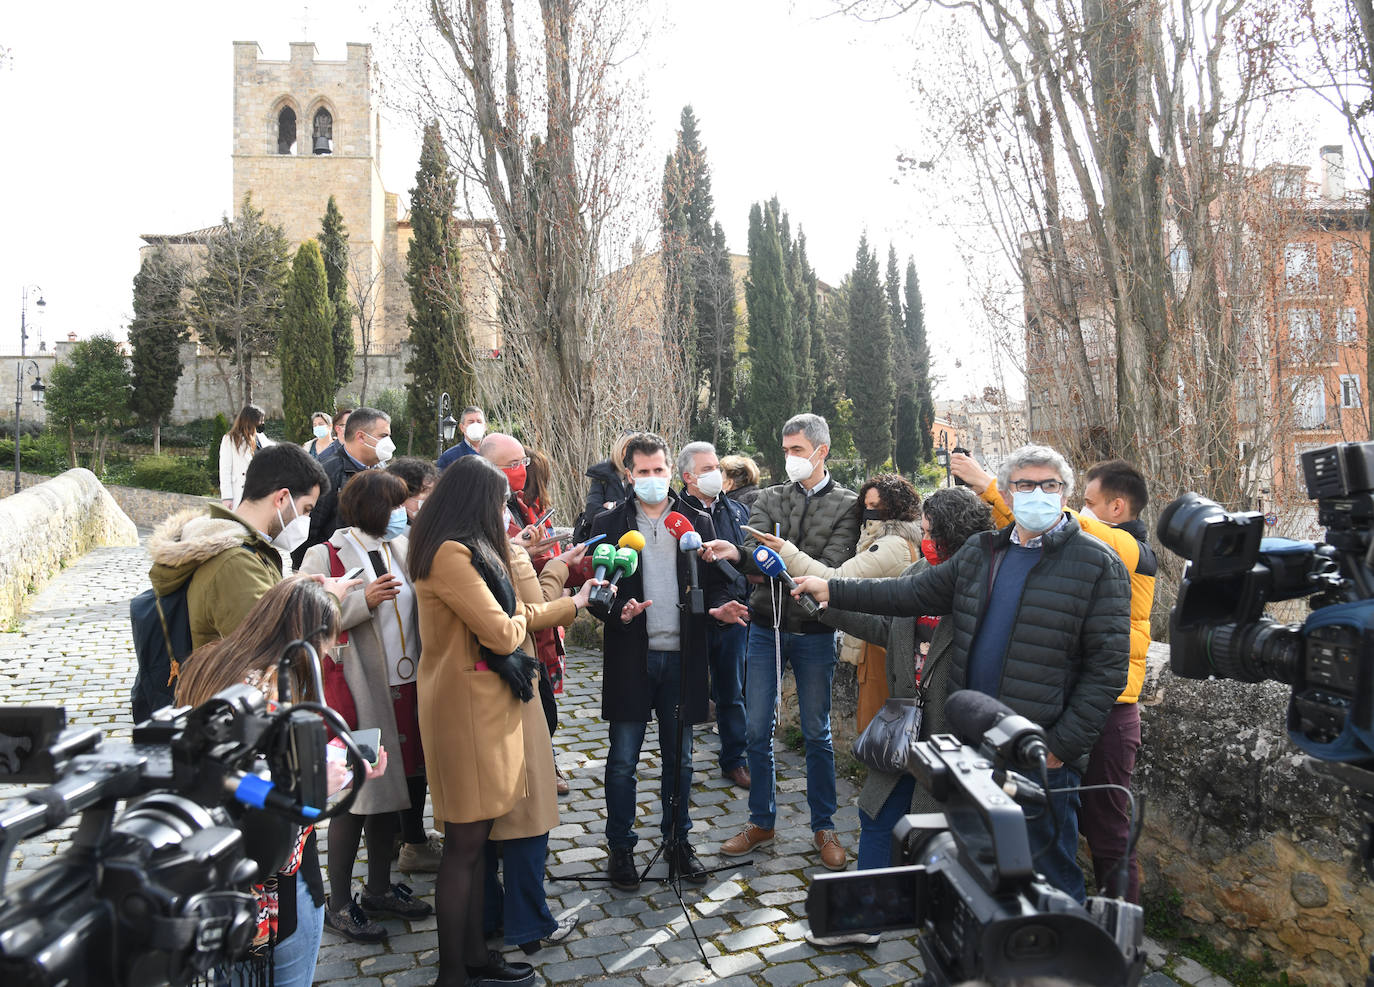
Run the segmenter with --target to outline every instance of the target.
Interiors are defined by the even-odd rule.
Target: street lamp
[[[36,285],[25,285],[21,292],[21,360],[26,354],[27,328],[27,298],[30,291],[36,292],[39,296],[36,301],[36,307],[41,309],[47,306],[41,288]]]
[[[948,436],[946,431],[942,429],[939,433],[939,439],[938,446],[934,452],[937,465],[943,467],[946,473],[946,486],[950,486],[950,455],[948,447]]]
[[[452,402],[449,394],[445,392],[440,395],[438,406],[438,455],[442,456],[446,443],[451,442],[455,435],[458,423],[451,415]]]
[[[20,428],[23,384],[26,371],[31,372],[35,380],[30,386],[34,403],[38,405],[43,405],[46,386],[42,383],[41,372],[36,362],[30,359],[21,359],[17,363],[14,429],[15,461],[15,493],[19,493],[21,488],[21,467]]]

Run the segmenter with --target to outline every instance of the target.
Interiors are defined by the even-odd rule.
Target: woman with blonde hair
[[[573,596],[542,603],[519,602],[515,591],[511,552],[502,512],[511,492],[505,475],[481,456],[465,456],[448,466],[413,523],[408,564],[416,590],[422,652],[418,676],[419,721],[435,818],[443,823],[444,847],[436,884],[439,954],[438,985],[466,985],[469,978],[532,984],[533,968],[527,964],[509,964],[497,950],[487,950],[483,933],[485,847],[495,821],[510,812],[535,786],[552,777],[552,748],[547,742],[530,747],[523,733],[543,720],[542,710],[529,704],[535,695],[538,665],[530,632],[537,624],[569,624],[587,601],[590,580]]]
[[[724,478],[723,491],[733,500],[746,507],[750,507],[759,494],[760,471],[756,462],[750,457],[739,455],[728,455],[719,459],[719,466]]]
[[[176,700],[179,705],[199,705],[229,686],[245,682],[261,691],[272,701],[279,695],[278,667],[281,657],[294,642],[307,641],[323,657],[336,646],[339,623],[338,603],[315,578],[301,576],[287,578],[266,592],[230,635],[196,649],[183,665],[177,681]],[[261,982],[262,966],[270,964],[273,983],[280,987],[307,987],[312,981],[322,935],[324,915],[324,891],[313,827],[304,829],[286,866],[254,887],[259,906],[258,932],[254,944],[254,956],[228,970],[228,982],[233,985]],[[297,648],[290,663],[290,695],[297,700],[323,701],[313,690],[314,675],[306,649]],[[386,753],[381,751],[376,772],[368,771],[369,780],[384,773]],[[341,773],[331,761],[331,790],[341,785]]]
[[[226,510],[234,510],[242,498],[244,481],[249,463],[258,450],[274,443],[263,432],[266,416],[262,408],[254,404],[248,404],[240,411],[228,433],[222,437],[219,454],[220,494],[222,503]]]
[[[318,459],[334,444],[332,416],[322,411],[317,411],[311,417],[313,437],[301,446],[313,457]]]

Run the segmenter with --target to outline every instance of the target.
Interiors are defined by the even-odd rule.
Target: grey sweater
[[[645,546],[640,555],[639,564],[642,572],[644,599],[654,601],[645,613],[649,650],[675,652],[681,649],[680,615],[676,604],[679,598],[677,563],[678,546],[675,537],[664,528],[663,517],[651,519],[644,512],[641,504],[636,500],[636,527],[644,535]]]

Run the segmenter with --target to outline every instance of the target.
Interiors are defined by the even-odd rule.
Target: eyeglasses
[[[513,460],[507,464],[503,468],[508,469],[512,469],[523,466],[527,467],[531,461],[529,457],[524,457],[519,459]]]
[[[1015,480],[1010,481],[1010,487],[1015,492],[1027,493],[1040,489],[1047,493],[1053,494],[1062,492],[1065,485],[1062,480],[1051,478],[1039,481],[1027,479]]]

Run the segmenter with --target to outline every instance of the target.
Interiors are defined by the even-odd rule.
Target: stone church
[[[237,212],[247,193],[269,221],[282,227],[293,249],[306,239],[317,237],[329,197],[334,196],[349,234],[351,302],[372,320],[370,355],[376,355],[382,386],[398,386],[393,366],[407,337],[406,316],[410,308],[404,268],[412,231],[402,198],[382,185],[380,80],[370,44],[348,43],[344,61],[321,60],[313,42],[291,43],[289,60],[267,60],[255,41],[233,42],[234,101],[232,211]],[[460,230],[464,296],[477,355],[495,355],[500,349],[496,292],[490,270],[500,242],[492,220],[455,220]],[[221,225],[180,234],[145,234],[141,254],[163,245],[193,261]],[[280,406],[279,390],[264,378],[261,403]],[[355,343],[360,359],[364,359],[359,320],[355,314]],[[220,386],[217,401],[207,392],[216,407],[224,402],[225,389]],[[183,377],[183,389],[200,389]],[[178,407],[177,419],[192,411]],[[188,393],[188,403],[200,401]]]

